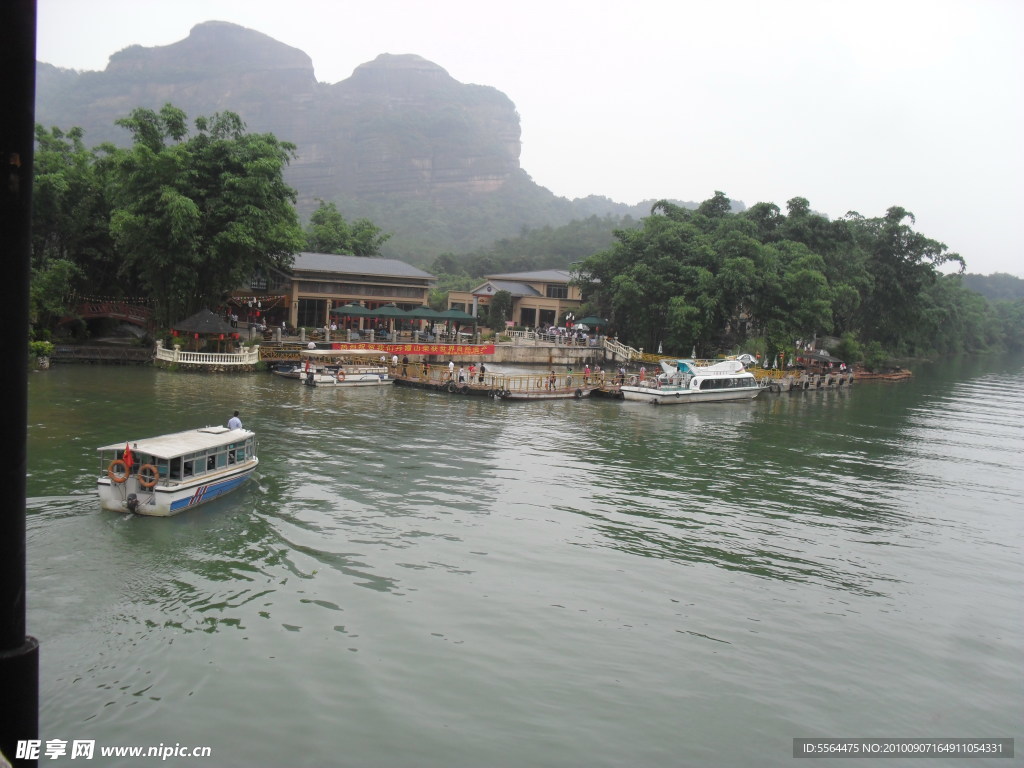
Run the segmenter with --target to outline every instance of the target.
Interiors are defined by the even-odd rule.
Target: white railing
[[[557,345],[586,347],[587,346],[598,346],[597,340],[589,337],[572,337],[561,334],[552,334],[527,330],[508,330],[500,333],[500,335],[506,336],[516,341],[521,340],[536,343],[544,343]]]
[[[616,340],[605,336],[604,342],[604,346],[606,350],[627,361],[642,357],[642,352],[638,350],[620,343]]]
[[[156,359],[167,362],[194,365],[224,366],[243,365],[252,365],[260,361],[259,345],[245,348],[239,353],[204,353],[183,351],[176,345],[170,350],[163,348],[162,343],[158,341],[156,349]]]

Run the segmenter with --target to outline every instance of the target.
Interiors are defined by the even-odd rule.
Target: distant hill
[[[1024,300],[1024,280],[1008,273],[994,273],[989,275],[971,274],[962,275],[964,286],[984,296],[990,300]]]
[[[286,172],[287,182],[298,191],[300,216],[307,217],[320,199],[335,202],[347,218],[367,217],[394,237],[386,244],[386,255],[426,264],[443,252],[462,253],[517,234],[525,228],[555,226],[592,216],[647,216],[652,200],[631,207],[598,195],[574,200],[559,197],[534,182],[520,166],[520,121],[512,100],[493,87],[458,83],[440,66],[415,55],[383,55],[358,67],[349,79],[333,84],[317,83],[310,56],[257,31],[214,20],[196,26],[185,40],[163,47],[132,46],[112,55],[104,72],[81,72],[37,64],[37,123],[63,128],[83,127],[90,147],[106,141],[127,146],[130,135],[113,124],[137,107],[158,109],[168,102],[184,110],[190,119],[220,111],[236,111],[252,132],[269,132],[298,146],[298,156]]]

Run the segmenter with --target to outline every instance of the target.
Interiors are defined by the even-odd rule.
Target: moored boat
[[[296,379],[300,378],[303,372],[303,368],[302,365],[293,363],[282,363],[277,365],[272,369],[272,373],[278,376]]]
[[[760,393],[762,388],[751,373],[745,370],[743,363],[738,360],[726,360],[708,365],[702,365],[691,359],[680,359],[673,363],[661,361],[663,372],[652,379],[624,385],[619,388],[624,400],[648,402],[654,404],[680,404],[752,399]]]
[[[310,386],[333,387],[375,386],[393,383],[386,363],[378,359],[382,354],[380,350],[364,349],[318,350],[304,350],[300,353],[303,360],[298,378],[301,384]]]
[[[101,505],[105,509],[152,516],[171,516],[214,499],[240,487],[258,466],[255,432],[243,429],[231,429],[221,426],[208,426],[203,428],[104,446],[97,449],[100,455],[102,474],[96,482]]]

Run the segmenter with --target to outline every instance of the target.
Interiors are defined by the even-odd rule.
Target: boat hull
[[[722,389],[695,390],[678,387],[672,387],[652,388],[626,385],[619,389],[624,400],[646,402],[659,405],[681,405],[708,402],[741,401],[755,398],[763,389],[758,386]]]
[[[558,399],[581,399],[591,396],[591,389],[586,387],[570,388],[547,390],[540,389],[527,391],[517,390],[500,390],[494,394],[498,399],[516,401],[553,400]]]
[[[353,387],[376,386],[391,384],[393,380],[386,374],[349,374],[340,380],[336,375],[326,374],[313,374],[311,380],[309,374],[303,373],[299,376],[300,383],[307,386],[324,387]]]
[[[173,484],[162,482],[150,489],[141,488],[137,476],[131,476],[123,483],[115,483],[108,477],[98,478],[97,486],[101,507],[109,511],[128,512],[146,516],[169,517],[204,504],[240,488],[258,467],[259,459],[254,457],[237,468],[218,476],[207,475],[193,482]],[[133,495],[138,504],[130,507],[130,500]]]

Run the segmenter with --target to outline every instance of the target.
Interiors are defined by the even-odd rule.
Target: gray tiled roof
[[[362,274],[378,276],[418,278],[419,279],[435,279],[433,275],[399,260],[391,259],[305,252],[301,252],[295,255],[292,271],[336,273],[343,274]]]
[[[538,271],[490,275],[486,276],[492,280],[532,281],[555,282],[569,282],[571,278],[571,272],[563,270],[542,270]]]
[[[501,280],[489,280],[472,291],[473,294],[484,294],[488,293],[486,289],[488,285],[492,286],[495,292],[504,290],[508,292],[513,296],[543,296],[540,292],[531,286],[524,283]]]

